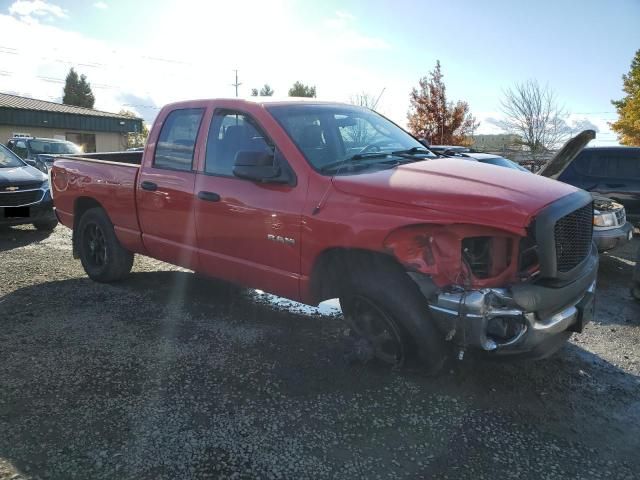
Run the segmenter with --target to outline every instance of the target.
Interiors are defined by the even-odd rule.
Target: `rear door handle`
[[[206,201],[214,202],[218,202],[221,198],[220,197],[217,193],[205,191],[200,191],[197,195],[199,199]]]
[[[148,181],[145,181],[141,182],[141,188],[148,191],[156,191],[158,187],[156,183]]]

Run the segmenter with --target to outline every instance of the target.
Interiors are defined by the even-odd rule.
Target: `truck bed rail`
[[[127,164],[141,166],[143,155],[143,151],[125,151],[123,152],[115,152],[85,153],[73,155],[65,155],[62,157],[77,160],[99,161]]]

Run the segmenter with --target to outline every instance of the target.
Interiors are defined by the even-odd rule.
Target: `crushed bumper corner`
[[[550,354],[550,349],[558,349],[573,332],[581,332],[583,327],[593,318],[598,257],[595,248],[589,260],[573,282],[559,286],[551,284],[524,284],[506,288],[491,288],[476,290],[453,289],[433,296],[429,301],[429,309],[440,330],[462,347],[474,347],[500,355],[517,355],[541,357]]]

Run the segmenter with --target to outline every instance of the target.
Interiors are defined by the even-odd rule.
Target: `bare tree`
[[[349,103],[358,106],[360,106],[372,109],[376,106],[376,102],[377,98],[373,95],[367,92],[363,92],[358,94],[350,96]]]
[[[356,145],[367,145],[376,135],[375,130],[371,127],[369,123],[360,118],[356,118],[353,124],[346,127],[344,127],[346,138]],[[353,105],[364,107],[372,110],[376,105],[377,100],[375,96],[365,92],[364,92],[350,96],[349,102]]]
[[[555,93],[547,86],[542,87],[536,80],[529,80],[523,83],[519,83],[504,92],[504,97],[501,103],[501,108],[506,118],[498,123],[505,131],[520,136],[520,144],[526,146],[535,155],[555,148],[565,141],[571,132],[566,120],[568,115],[564,108],[559,105]]]

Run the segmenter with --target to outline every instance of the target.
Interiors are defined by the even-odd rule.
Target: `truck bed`
[[[65,225],[73,229],[74,215],[78,210],[79,204],[90,199],[89,207],[100,206],[107,211],[119,239],[128,248],[135,250],[140,239],[140,231],[136,210],[136,183],[142,159],[142,152],[116,152],[76,155],[68,155],[56,157],[51,173],[51,186],[58,218]]]

